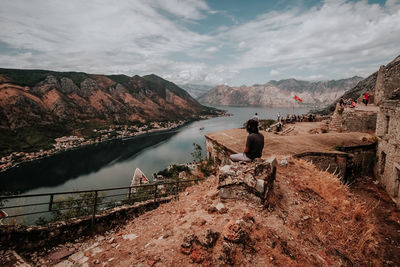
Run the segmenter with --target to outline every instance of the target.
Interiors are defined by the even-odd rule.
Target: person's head
[[[255,113],[256,116],[258,116],[258,113]]]
[[[246,128],[247,132],[251,134],[252,133],[258,133],[258,121],[251,119],[247,121]]]

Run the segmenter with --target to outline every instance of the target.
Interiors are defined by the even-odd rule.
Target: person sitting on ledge
[[[243,153],[233,154],[229,157],[233,161],[244,161],[248,162],[254,160],[255,158],[259,158],[262,156],[262,152],[264,145],[264,137],[260,132],[259,134],[258,125],[258,121],[251,119],[246,123],[246,129],[249,134],[247,137],[246,145],[245,149]]]

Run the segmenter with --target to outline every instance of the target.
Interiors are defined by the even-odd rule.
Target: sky
[[[400,0],[373,1],[329,0],[322,1],[310,0],[257,0],[84,0],[2,0],[0,10],[0,68],[43,69],[59,71],[80,71],[88,73],[107,74],[145,75],[153,73],[178,84],[208,84],[248,85],[265,83],[270,80],[293,78],[304,80],[325,80],[347,78],[356,75],[366,77],[400,55]]]

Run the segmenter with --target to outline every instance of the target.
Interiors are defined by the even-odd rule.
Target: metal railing
[[[170,180],[160,181],[153,183],[124,187],[119,187],[90,190],[72,191],[36,194],[16,195],[0,196],[0,203],[3,203],[0,208],[8,213],[8,216],[2,219],[10,219],[45,214],[55,214],[66,216],[65,211],[78,210],[78,212],[72,213],[71,218],[86,215],[91,215],[93,224],[95,223],[96,215],[111,208],[125,204],[133,204],[137,202],[152,200],[155,202],[161,198],[172,196],[179,199],[179,192],[192,184],[205,179],[203,178],[186,180]],[[18,200],[28,203],[26,204],[17,204]],[[62,196],[68,197],[65,200]],[[38,200],[35,203],[34,199]]]

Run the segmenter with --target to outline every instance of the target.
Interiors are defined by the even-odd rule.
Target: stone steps
[[[335,112],[332,116],[331,121],[329,124],[329,130],[335,132],[340,132],[342,128],[342,124],[341,117],[338,113]]]

